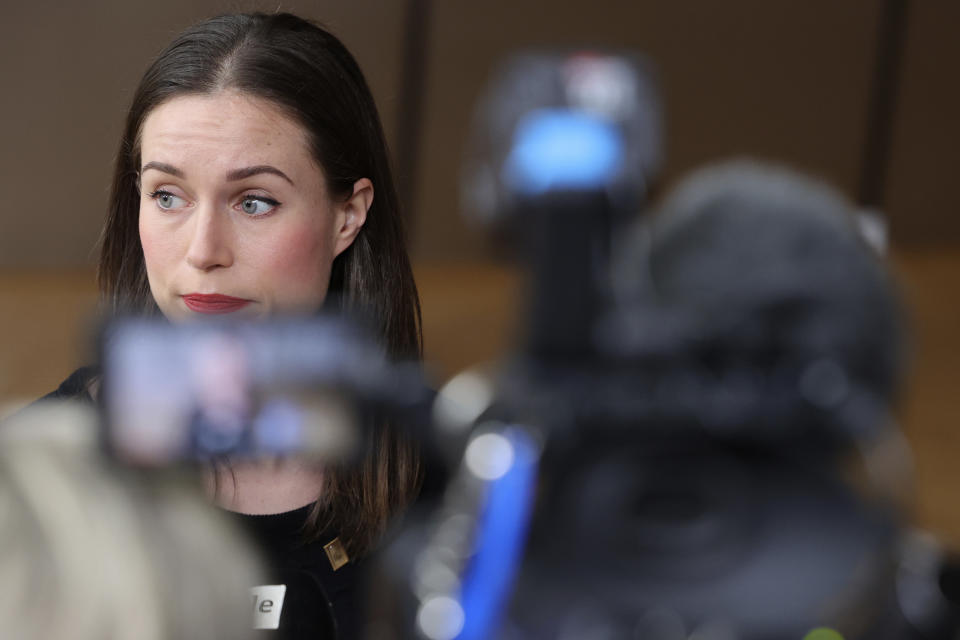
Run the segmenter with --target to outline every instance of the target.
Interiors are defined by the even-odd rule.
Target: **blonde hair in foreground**
[[[248,607],[248,587],[262,583],[259,563],[244,540],[199,495],[173,482],[148,482],[111,468],[91,450],[93,419],[79,407],[38,406],[0,425],[0,578],[0,618],[4,625],[3,637],[18,640],[169,640],[185,638],[240,640],[253,637],[251,612]]]

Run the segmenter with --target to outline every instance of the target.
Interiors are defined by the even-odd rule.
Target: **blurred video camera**
[[[958,630],[955,572],[933,538],[908,530],[904,510],[910,475],[909,453],[891,418],[904,360],[905,340],[899,303],[880,259],[861,235],[855,210],[823,184],[783,169],[744,161],[699,171],[653,210],[644,207],[660,165],[660,107],[648,65],[636,56],[579,53],[518,55],[501,69],[480,106],[464,177],[465,204],[481,218],[511,232],[530,277],[523,335],[511,356],[494,372],[465,371],[442,389],[434,406],[434,436],[448,444],[451,479],[445,492],[399,536],[383,560],[395,617],[373,622],[377,637],[447,639],[619,638],[725,640],[954,638]]]
[[[388,410],[400,415],[416,411],[428,399],[418,365],[390,362],[381,348],[363,330],[363,323],[331,315],[320,315],[309,318],[287,318],[258,323],[208,322],[180,325],[149,319],[119,319],[107,325],[101,336],[103,443],[113,457],[130,465],[159,468],[184,461],[207,461],[228,456],[236,458],[298,454],[328,462],[350,462],[362,448],[371,413]]]

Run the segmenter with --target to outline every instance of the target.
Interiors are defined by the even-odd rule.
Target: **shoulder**
[[[100,374],[99,368],[95,366],[85,366],[76,370],[53,391],[42,397],[39,401],[54,400],[78,400],[93,403],[94,399],[91,393],[91,387]]]

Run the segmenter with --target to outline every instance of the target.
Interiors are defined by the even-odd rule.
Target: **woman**
[[[204,21],[180,34],[147,70],[135,94],[121,140],[102,245],[98,284],[113,313],[161,314],[176,323],[211,314],[261,318],[276,313],[311,313],[335,299],[340,306],[360,308],[375,319],[376,329],[388,353],[395,358],[420,358],[421,346],[419,300],[403,242],[403,230],[380,122],[371,94],[353,57],[332,34],[290,14],[227,15]],[[384,425],[358,466],[317,469],[299,462],[233,464],[209,473],[216,503],[240,514],[272,544],[275,564],[318,578],[332,603],[342,638],[355,634],[353,565],[371,549],[389,519],[410,500],[417,487],[419,471],[415,447]],[[89,387],[89,373],[79,373],[61,387],[61,397]],[[327,566],[317,566],[322,546],[332,542]],[[353,562],[337,569],[346,557]]]

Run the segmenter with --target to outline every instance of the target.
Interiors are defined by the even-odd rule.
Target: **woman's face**
[[[165,316],[177,322],[205,315],[227,313],[243,316],[261,316],[279,312],[310,312],[319,309],[326,295],[333,258],[350,245],[363,224],[374,193],[369,179],[358,180],[349,199],[335,202],[328,193],[322,171],[310,152],[307,135],[300,125],[267,100],[228,91],[209,95],[190,95],[173,98],[154,109],[145,120],[141,137],[141,189],[139,231],[152,295]]]

